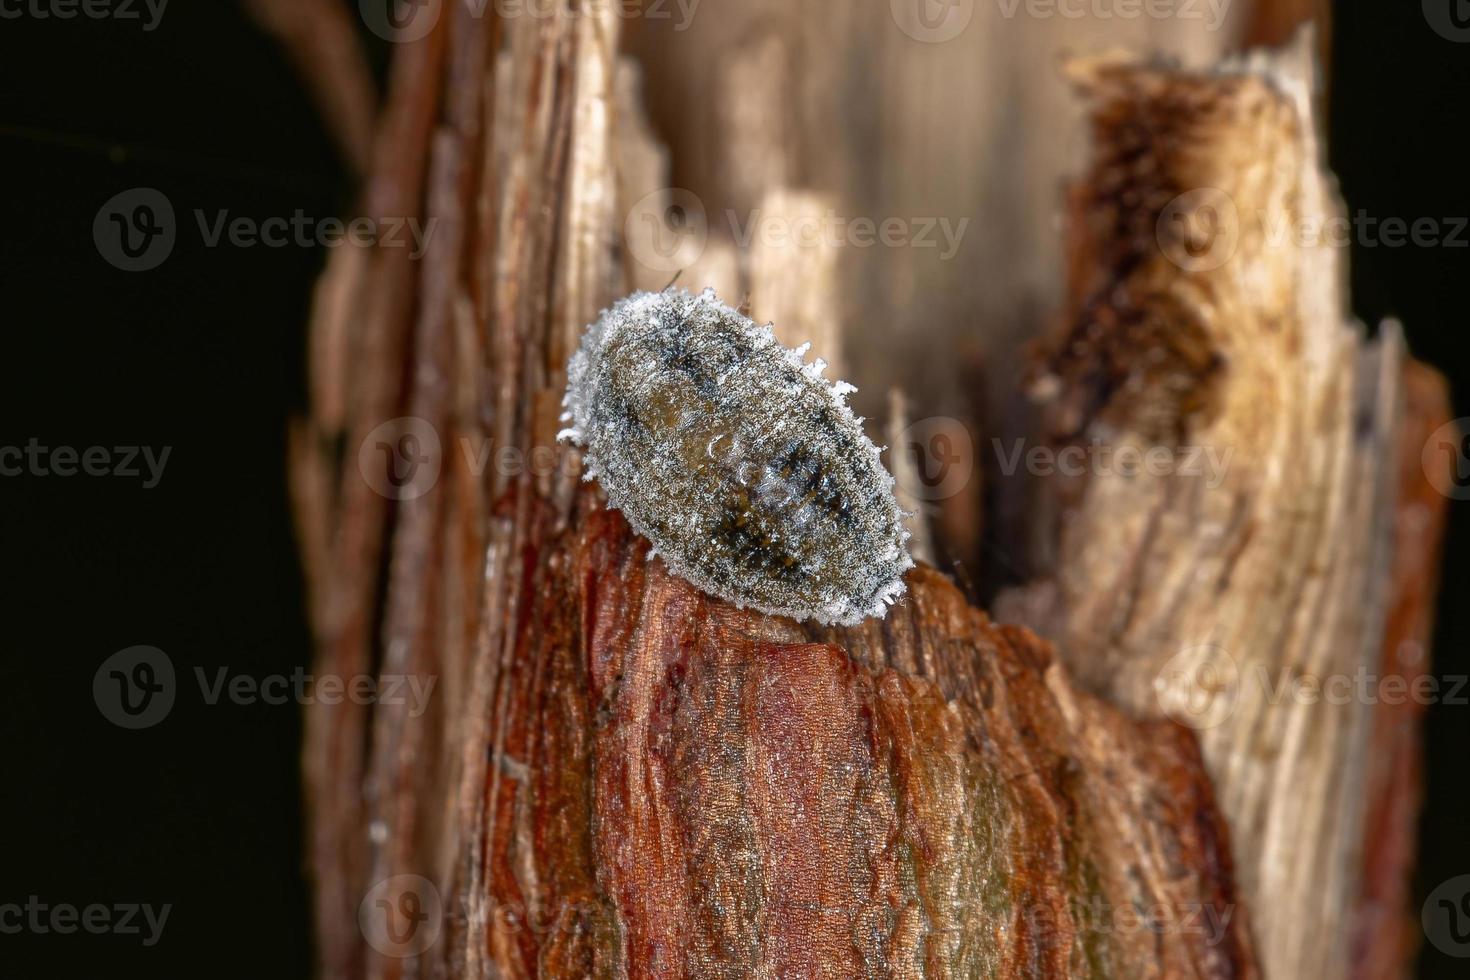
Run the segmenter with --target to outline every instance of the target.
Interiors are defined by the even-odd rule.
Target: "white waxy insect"
[[[844,399],[851,386],[822,379],[823,362],[803,363],[806,346],[793,351],[781,346],[770,330],[718,301],[711,289],[696,297],[680,289],[634,294],[603,312],[569,362],[565,419],[572,424],[559,437],[586,447],[586,479],[598,478],[611,504],[621,510],[634,530],[648,538],[670,569],[710,594],[763,612],[845,625],[882,614],[903,592],[902,574],[912,565],[891,478]]]

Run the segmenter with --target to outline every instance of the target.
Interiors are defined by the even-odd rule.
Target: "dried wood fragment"
[[[998,608],[1052,638],[1084,686],[1146,717],[1173,716],[1196,727],[1232,832],[1237,863],[1267,977],[1345,976],[1364,863],[1365,812],[1378,753],[1403,751],[1373,732],[1389,605],[1395,591],[1393,532],[1404,405],[1402,341],[1391,323],[1371,342],[1348,316],[1342,248],[1331,241],[1331,220],[1342,215],[1318,149],[1312,100],[1312,41],[1308,34],[1289,50],[1200,73],[1107,58],[1079,64],[1074,72],[1091,110],[1094,161],[1074,195],[1069,326],[1049,345],[1042,393],[1045,437],[1059,445],[1104,450],[1080,476],[1044,481],[1037,554],[1048,573]],[[1400,843],[1380,850],[1394,866],[1378,873],[1401,881],[1412,849]]]

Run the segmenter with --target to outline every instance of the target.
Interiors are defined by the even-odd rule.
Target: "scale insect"
[[[558,437],[585,447],[585,479],[595,478],[635,531],[649,539],[670,569],[699,588],[744,608],[827,624],[851,625],[881,614],[904,592],[903,573],[913,565],[892,480],[844,399],[853,387],[821,378],[824,362],[803,363],[808,344],[790,351],[772,333],[705,291],[699,296],[671,288],[659,293],[635,292],[603,312],[569,362],[564,420],[571,424]]]

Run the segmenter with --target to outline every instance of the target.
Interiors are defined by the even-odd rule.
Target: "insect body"
[[[589,327],[581,347],[570,361],[566,417],[573,425],[560,436],[586,447],[586,479],[597,477],[609,499],[675,572],[711,594],[764,612],[847,625],[881,613],[903,592],[902,573],[912,565],[891,478],[843,398],[852,387],[822,379],[823,362],[803,363],[805,347],[789,351],[764,327],[718,301],[711,289],[698,296],[668,289],[661,293],[636,293],[618,302]]]

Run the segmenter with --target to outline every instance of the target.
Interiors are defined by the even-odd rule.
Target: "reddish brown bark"
[[[530,607],[517,644],[500,667],[494,702],[504,710],[489,781],[485,881],[493,911],[490,944],[505,975],[722,977],[769,976],[1253,976],[1245,918],[1233,889],[1225,834],[1190,733],[1169,723],[1138,724],[1071,688],[1048,647],[1023,629],[996,627],[932,569],[912,572],[909,598],[881,624],[823,633],[723,605],[670,576],[615,512],[601,510],[588,493],[576,528],[528,559],[520,593]]]

